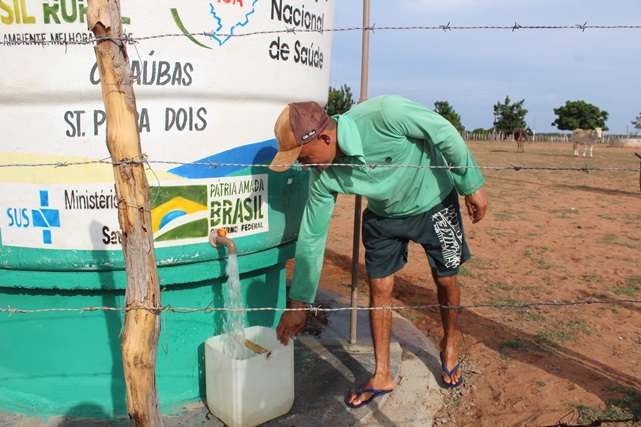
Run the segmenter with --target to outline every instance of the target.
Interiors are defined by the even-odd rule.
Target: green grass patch
[[[624,215],[624,220],[626,224],[632,224],[636,227],[641,221],[641,215]]]
[[[603,419],[614,420],[621,420],[630,418],[630,415],[618,408],[613,406],[610,406],[604,410],[596,409],[582,403],[578,404],[569,404],[578,411],[579,419],[578,421],[582,423],[593,423]],[[616,424],[620,426],[623,424]]]
[[[541,323],[545,321],[546,317],[540,314],[536,313],[528,312],[525,316],[525,320],[527,321]]]
[[[413,313],[405,313],[404,316],[408,319],[412,321],[416,321],[416,320],[420,319],[420,315]]]
[[[641,418],[641,391],[630,387],[616,386],[611,386],[610,390],[616,393],[617,397],[609,399],[609,403],[614,406],[620,408],[625,412]]]
[[[620,235],[614,234],[607,234],[600,239],[600,243],[609,244],[611,244],[628,248],[633,249],[637,249],[640,247],[637,245],[631,244],[623,241],[621,237],[618,236]]]
[[[518,337],[513,340],[507,340],[499,343],[499,349],[500,353],[504,356],[508,355],[507,350],[515,351],[529,351],[538,350],[538,347],[533,344],[529,342],[524,341]]]
[[[608,293],[606,292],[601,292],[593,294],[594,297],[600,299],[610,299],[611,297],[612,296]]]
[[[504,295],[493,295],[493,296],[487,304],[499,306],[499,308],[503,308],[502,306],[508,306],[512,305],[516,306],[525,305],[525,300],[515,298],[510,296]],[[525,308],[519,307],[511,307],[519,310],[525,310]]]
[[[596,274],[592,273],[585,273],[580,276],[581,279],[586,282],[592,282],[597,277]]]
[[[495,219],[499,221],[506,221],[511,220],[515,218],[515,215],[510,212],[504,211],[502,212],[497,212],[493,214],[494,218]]]
[[[609,398],[607,402],[608,407],[604,410],[593,408],[583,403],[570,405],[579,411],[579,422],[584,423],[595,423],[601,420],[622,420],[616,425],[623,426],[633,426],[638,424],[629,421],[623,424],[623,420],[628,420],[634,417],[641,417],[641,391],[629,387],[611,386],[608,390],[615,393],[617,397]]]
[[[535,257],[529,250],[524,252],[524,257],[531,259],[534,263],[538,265],[539,268],[544,270],[548,270],[552,268],[544,259]],[[546,252],[545,248],[540,248],[537,254],[539,255],[545,252]]]
[[[582,333],[588,335],[592,334],[589,328],[582,320],[573,320],[566,323],[561,323],[552,329],[548,329],[540,332],[537,335],[537,339],[544,345],[548,345],[555,348],[559,345],[569,341],[574,341],[577,337],[577,333]]]
[[[507,291],[512,290],[513,288],[510,284],[500,281],[499,282],[495,282],[490,284],[489,287],[497,288],[502,290]]]
[[[591,331],[588,326],[587,326],[583,320],[572,320],[565,324],[564,325],[567,329],[575,331],[580,332],[586,335],[591,335]]]
[[[548,346],[556,348],[561,344],[568,341],[572,341],[576,339],[576,335],[574,332],[566,330],[549,330],[542,331],[537,334],[537,338],[544,346]]]
[[[635,296],[641,289],[641,275],[637,275],[639,276],[634,276],[629,278],[626,286],[621,287],[617,288],[614,292],[618,295]]]
[[[476,277],[475,273],[464,266],[460,266],[458,275],[464,277],[468,277],[472,278]]]
[[[568,215],[575,215],[579,214],[579,210],[576,208],[560,208],[556,209],[552,209],[548,211],[551,214],[556,214],[560,215],[561,218],[566,218],[570,216]]]
[[[494,293],[489,301],[484,302],[489,305],[494,306],[498,309],[507,312],[517,314],[521,316],[528,313],[528,308],[522,307],[526,302],[526,300],[522,299],[515,298],[511,296],[503,294]]]

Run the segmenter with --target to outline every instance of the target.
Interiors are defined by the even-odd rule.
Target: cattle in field
[[[573,143],[573,150],[574,156],[579,156],[578,146],[583,144],[583,157],[585,157],[588,146],[589,148],[590,157],[593,157],[592,153],[593,151],[593,146],[597,141],[601,140],[603,136],[602,129],[597,127],[598,128],[587,130],[581,129],[577,129],[573,131],[572,135]]]
[[[529,127],[525,129],[518,129],[513,132],[514,139],[517,143],[517,153],[524,153],[524,146],[528,136],[532,136],[534,134],[533,133]]]

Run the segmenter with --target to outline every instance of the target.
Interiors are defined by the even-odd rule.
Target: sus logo
[[[224,44],[230,37],[235,34],[237,27],[243,27],[248,24],[250,15],[254,13],[255,7],[254,7],[258,0],[218,0],[210,2],[211,8],[210,12],[218,26],[212,31],[217,34],[212,36],[220,45]]]

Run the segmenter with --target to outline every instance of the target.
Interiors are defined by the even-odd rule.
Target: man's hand
[[[298,311],[285,311],[281,317],[277,329],[277,338],[283,345],[287,345],[291,333],[291,339],[295,340],[300,330],[304,327],[306,319],[307,312],[303,310]],[[307,303],[292,300],[289,305],[289,308],[305,308]]]
[[[465,196],[465,204],[467,208],[468,214],[473,223],[476,223],[485,217],[489,202],[489,199],[482,187],[473,193]]]

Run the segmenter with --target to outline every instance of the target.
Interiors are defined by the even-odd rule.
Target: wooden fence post
[[[639,171],[639,191],[641,191],[641,171]],[[634,153],[634,155],[641,159],[641,155],[638,154],[640,153]],[[641,163],[639,163],[639,169],[641,169]]]
[[[138,129],[138,116],[133,89],[133,80],[122,32],[119,0],[89,0],[87,14],[89,30],[93,32],[97,40],[95,50],[106,114],[107,132],[107,144],[114,166],[115,187],[118,200],[118,212],[127,279],[125,298],[125,327],[121,345],[125,379],[128,411],[132,426],[149,427],[163,426],[156,387],[156,358],[160,327],[160,315],[161,305],[158,275],[154,251],[150,205],[149,186],[145,173]]]

